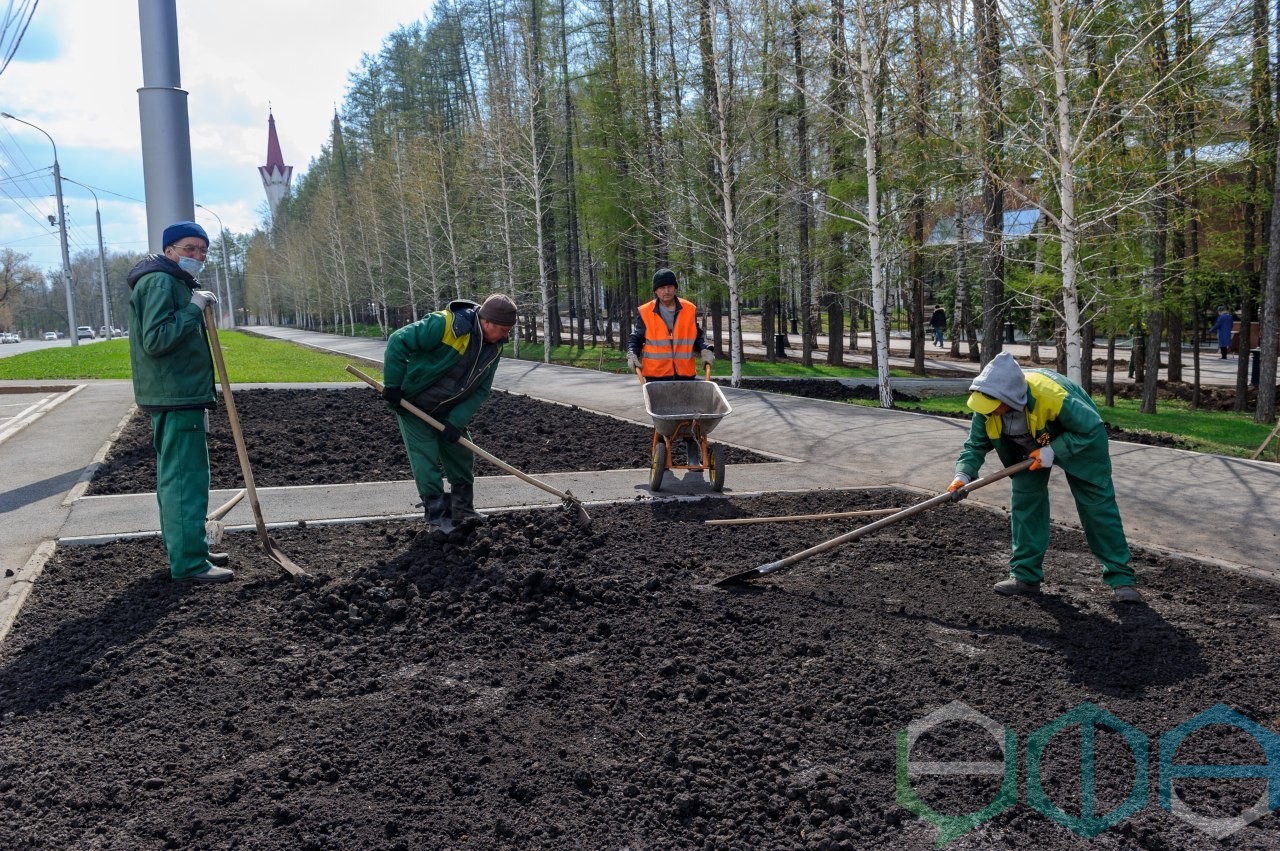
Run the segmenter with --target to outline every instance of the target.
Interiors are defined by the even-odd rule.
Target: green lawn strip
[[[358,381],[344,369],[353,360],[345,356],[321,353],[288,342],[269,339],[229,330],[220,330],[218,336],[231,383],[282,383]],[[129,379],[131,374],[128,339],[114,339],[71,347],[52,347],[0,359],[0,380],[50,380]],[[382,371],[360,365],[361,370],[380,379]]]
[[[798,361],[784,359],[775,363],[759,360],[747,360],[742,365],[742,376],[750,377],[859,378],[875,377],[875,371],[867,367],[835,367],[818,363],[811,367],[805,367]],[[625,352],[609,346],[599,345],[579,350],[574,344],[552,347],[550,363],[618,374],[628,372]],[[519,360],[542,362],[544,357],[543,346],[521,343]],[[719,358],[713,366],[712,376],[729,378],[732,365],[727,358]],[[508,343],[504,357],[514,357],[513,347]],[[908,376],[907,372],[892,370],[891,375]],[[699,375],[703,371],[699,365]]]
[[[1234,457],[1250,457],[1272,430],[1273,425],[1254,423],[1252,414],[1220,411],[1192,410],[1187,403],[1180,400],[1161,400],[1155,414],[1142,414],[1138,400],[1117,399],[1114,407],[1104,406],[1100,397],[1094,398],[1104,420],[1113,427],[1130,431],[1174,436],[1186,442],[1184,447],[1197,451]],[[965,405],[967,395],[931,397],[917,402],[900,402],[897,407],[929,413],[952,414],[968,411]]]

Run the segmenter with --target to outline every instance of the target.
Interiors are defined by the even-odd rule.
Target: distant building
[[[288,194],[293,167],[284,164],[273,116],[269,111],[267,162],[259,170],[273,220],[280,201]]]
[[[1003,212],[1003,239],[1007,241],[1017,240],[1030,236],[1034,231],[1041,218],[1041,212],[1035,208],[1007,210]],[[955,245],[958,241],[958,230],[956,216],[942,216],[936,222],[926,244],[931,245]],[[982,213],[970,213],[965,220],[966,232],[966,242],[973,243],[981,242],[983,238],[984,220]]]

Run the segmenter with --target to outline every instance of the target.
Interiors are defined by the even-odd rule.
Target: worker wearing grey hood
[[[1032,466],[1011,478],[1011,553],[1009,578],[995,584],[994,591],[1006,595],[1038,593],[1043,576],[1043,561],[1050,539],[1050,505],[1048,487],[1051,469],[1055,464],[1064,471],[1090,550],[1103,566],[1102,580],[1112,589],[1117,602],[1141,603],[1144,599],[1134,587],[1135,576],[1113,486],[1106,428],[1094,403],[1078,384],[1049,369],[1022,370],[1010,353],[1002,352],[990,361],[971,385],[967,405],[973,412],[969,436],[956,463],[954,480],[948,489],[960,499],[967,493],[962,488],[976,477],[987,454],[994,449],[1006,468],[1030,457]]]

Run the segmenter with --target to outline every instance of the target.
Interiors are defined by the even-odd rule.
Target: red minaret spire
[[[269,108],[268,130],[267,163],[259,168],[260,174],[267,197],[271,213],[273,217],[280,202],[288,192],[291,179],[292,167],[284,164],[273,116]]]

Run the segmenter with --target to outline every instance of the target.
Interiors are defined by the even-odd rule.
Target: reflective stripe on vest
[[[693,347],[697,339],[696,309],[692,302],[678,298],[680,309],[676,314],[673,333],[668,331],[666,324],[658,310],[658,302],[654,300],[640,307],[639,312],[645,324],[645,341],[642,353],[642,373],[647,378],[658,378],[676,376],[692,378],[696,376],[695,354]]]

